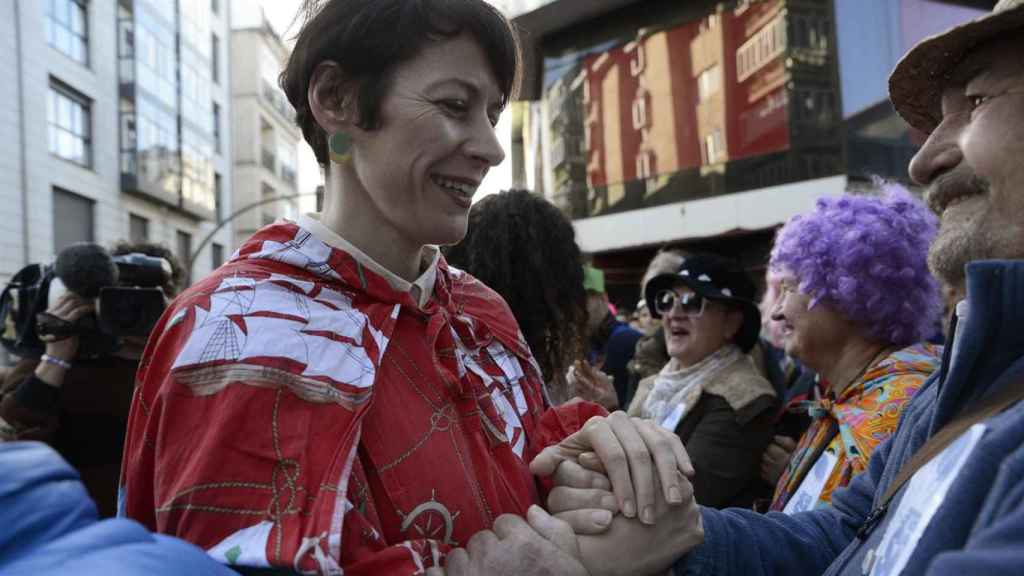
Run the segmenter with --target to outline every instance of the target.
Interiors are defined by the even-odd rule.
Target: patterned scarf
[[[702,393],[704,384],[714,378],[724,369],[744,356],[737,346],[729,343],[690,367],[681,367],[674,358],[659,372],[652,389],[645,401],[641,416],[646,419],[651,419],[660,424],[671,414],[682,406],[680,416],[677,422],[682,420],[688,410],[694,406]]]
[[[827,448],[837,455],[837,460],[815,505],[817,507],[830,504],[832,491],[849,483],[853,476],[865,470],[874,449],[894,432],[904,406],[932,372],[938,368],[942,348],[926,344],[916,344],[891,353],[875,361],[861,377],[837,395],[831,391],[818,400],[802,402],[802,406],[795,409],[805,409],[814,420],[801,438],[786,470],[777,484],[771,510],[782,511],[793,494],[797,491],[811,469]]]

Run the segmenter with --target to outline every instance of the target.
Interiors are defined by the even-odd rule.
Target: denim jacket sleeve
[[[676,576],[765,576],[777,574],[819,574],[824,572],[856,535],[857,530],[871,511],[877,486],[890,452],[891,439],[880,445],[872,456],[866,471],[853,479],[849,486],[834,493],[831,507],[790,516],[777,512],[764,515],[741,509],[718,510],[702,508],[705,537],[705,543],[692,551],[674,566]]]

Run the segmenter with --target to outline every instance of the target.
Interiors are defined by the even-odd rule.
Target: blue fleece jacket
[[[781,574],[863,575],[871,569],[872,560],[908,486],[895,495],[887,513],[864,537],[856,534],[900,469],[927,440],[966,407],[1007,386],[1024,383],[1024,261],[974,262],[967,267],[968,318],[960,330],[960,349],[951,370],[949,353],[954,346],[948,346],[942,369],[925,384],[905,410],[896,433],[875,451],[865,472],[855,478],[847,488],[834,492],[833,507],[790,516],[779,513],[761,515],[743,510],[702,510],[706,542],[674,566],[676,575],[752,576]],[[1024,401],[985,422],[985,434],[958,473],[910,556],[902,574],[966,576],[1024,574],[1024,472]]]
[[[138,523],[124,519],[98,520],[97,512],[77,474],[59,455],[46,445],[34,442],[0,443],[0,575],[9,576],[56,574],[73,574],[77,576],[145,575],[150,576],[176,575],[229,576],[235,573],[214,560],[199,548],[175,538],[150,533]]]

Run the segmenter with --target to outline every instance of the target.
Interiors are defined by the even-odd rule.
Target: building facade
[[[280,218],[294,219],[298,213],[297,156],[301,133],[294,122],[294,111],[278,85],[278,78],[290,52],[264,17],[255,22],[237,21],[231,35],[232,52],[236,57],[233,63],[231,80],[233,101],[234,173],[233,210],[239,215],[234,219],[235,241],[236,247],[261,227]]]
[[[753,271],[763,268],[775,229],[793,215],[811,209],[815,198],[862,186],[877,177],[906,180],[907,163],[921,141],[893,112],[887,101],[886,77],[901,55],[920,38],[975,16],[995,3],[927,0],[736,0],[732,1],[614,0],[536,0],[506,5],[528,41],[522,101],[513,105],[512,163],[515,183],[543,194],[573,218],[579,244],[606,273],[612,300],[631,307],[638,298],[638,281],[652,253],[662,246],[714,251],[738,258]]]
[[[58,0],[38,1],[16,0],[2,3],[0,18],[4,106],[0,111],[0,122],[6,135],[0,181],[0,240],[5,248],[0,255],[0,280],[5,281],[26,263],[50,261],[63,247],[78,241],[93,241],[107,246],[122,240],[165,244],[186,264],[191,263],[191,279],[202,277],[224,260],[231,243],[230,228],[218,230],[202,248],[199,243],[218,227],[218,208],[229,201],[231,140],[226,131],[230,102],[228,87],[228,6],[211,0],[120,0],[116,1]]]

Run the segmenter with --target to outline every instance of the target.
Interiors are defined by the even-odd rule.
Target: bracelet
[[[45,363],[49,364],[68,370],[72,369],[72,364],[65,360],[51,356],[47,354],[43,354],[41,357],[41,361]]]

